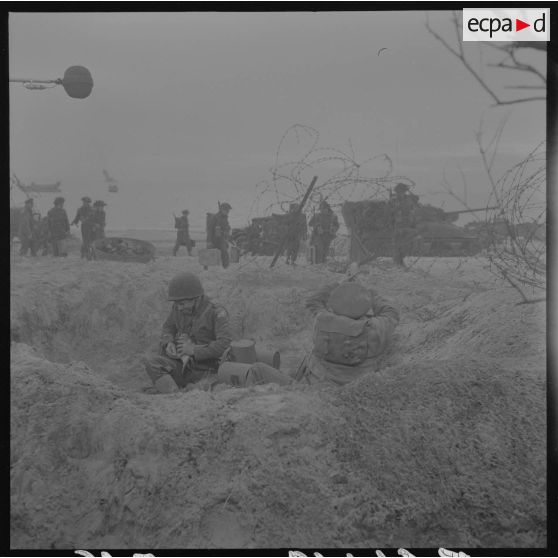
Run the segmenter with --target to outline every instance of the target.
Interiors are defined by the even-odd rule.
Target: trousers
[[[183,364],[181,360],[159,355],[144,359],[144,364],[147,374],[154,384],[160,378],[165,375],[170,375],[179,388],[184,388],[188,384],[197,382],[210,376],[216,374],[216,370],[210,367],[205,368],[189,365],[183,371]]]

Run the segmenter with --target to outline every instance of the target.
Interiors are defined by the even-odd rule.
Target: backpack
[[[317,314],[313,334],[313,351],[316,356],[332,363],[353,366],[362,363],[369,355],[369,330],[367,318],[354,319],[324,311]]]

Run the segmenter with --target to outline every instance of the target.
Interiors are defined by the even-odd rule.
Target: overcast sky
[[[70,99],[61,88],[32,92],[15,83],[10,86],[11,170],[24,182],[46,183],[60,181],[71,218],[83,195],[107,201],[108,228],[172,227],[172,213],[189,207],[192,227],[203,227],[206,212],[215,210],[218,200],[232,203],[231,224],[245,224],[258,182],[268,178],[282,134],[293,124],[309,125],[320,133],[319,146],[348,150],[351,145],[358,162],[385,152],[393,159],[395,175],[409,176],[423,201],[453,209],[463,208],[453,199],[441,193],[444,172],[459,194],[463,195],[462,171],[467,183],[467,201],[470,206],[486,206],[489,192],[474,137],[484,113],[486,135],[490,135],[504,116],[509,117],[499,149],[499,169],[504,169],[518,162],[545,138],[545,102],[520,104],[490,109],[491,99],[459,63],[425,28],[425,11],[393,12],[243,13],[10,13],[9,22],[10,78],[58,78],[70,65],[83,65],[92,72],[94,87],[91,96],[84,100]],[[448,12],[430,12],[431,24],[448,37],[453,37]],[[508,97],[514,92],[502,88],[518,80],[485,68],[484,75]],[[118,180],[119,193],[109,195],[102,169]],[[482,62],[478,43],[466,44],[477,61]],[[52,197],[44,195],[37,202],[44,211],[51,205]]]

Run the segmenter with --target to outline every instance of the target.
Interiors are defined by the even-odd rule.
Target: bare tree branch
[[[546,96],[534,96],[509,100],[503,99],[486,81],[475,69],[467,58],[461,38],[461,30],[460,19],[455,11],[451,17],[456,37],[456,45],[453,45],[432,28],[428,14],[426,14],[426,27],[429,33],[437,40],[450,52],[459,59],[461,63],[493,100],[496,106],[546,100]],[[541,51],[546,50],[533,43],[512,43],[508,45],[489,44],[490,47],[506,54],[506,57],[498,63],[486,63],[487,67],[493,67],[531,74],[541,82],[540,88],[544,88],[546,84],[546,77],[535,66],[517,60],[516,53],[525,48],[532,48]],[[526,84],[525,88],[530,87]]]

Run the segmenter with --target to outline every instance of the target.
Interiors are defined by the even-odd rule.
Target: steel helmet
[[[352,282],[344,282],[337,286],[329,295],[328,304],[331,310],[336,314],[352,318],[357,319],[365,315],[371,307],[371,297],[369,291],[364,287],[358,283]]]
[[[204,294],[203,288],[198,277],[192,273],[183,272],[174,276],[170,282],[168,292],[168,300],[173,301],[185,299],[190,299],[198,297]]]
[[[65,202],[65,198],[61,197],[58,197],[54,199],[54,205],[64,204],[63,203]]]
[[[220,208],[223,209],[228,210],[226,209],[230,210],[232,209],[231,205],[227,202],[223,202],[225,203],[220,204]]]

